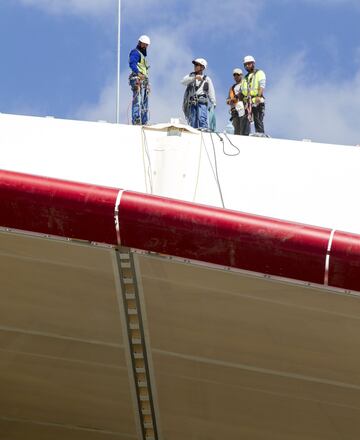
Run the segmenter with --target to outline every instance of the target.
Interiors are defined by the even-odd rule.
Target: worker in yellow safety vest
[[[147,49],[150,44],[150,38],[145,35],[139,36],[139,38],[137,47],[130,52],[129,57],[129,66],[131,70],[129,78],[129,84],[133,92],[132,107],[132,125],[146,125],[148,122],[148,97],[150,89],[149,85],[148,74],[149,66],[147,62]]]
[[[242,95],[248,122],[247,123],[246,135],[250,134],[250,123],[254,120],[255,130],[256,133],[264,133],[264,123],[263,121],[265,113],[265,103],[264,92],[266,85],[266,76],[264,71],[255,68],[255,60],[253,56],[249,55],[244,57],[243,63],[246,70],[248,72],[243,79],[241,85],[241,93]]]

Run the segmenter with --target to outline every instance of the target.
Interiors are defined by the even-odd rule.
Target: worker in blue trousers
[[[132,125],[147,125],[149,118],[148,100],[150,89],[148,75],[149,66],[147,60],[147,49],[150,44],[150,38],[146,35],[139,36],[137,47],[130,52],[129,57],[129,66],[131,70],[129,78],[129,84],[133,93],[132,106]]]
[[[211,78],[204,73],[204,71],[207,67],[207,61],[202,58],[198,58],[192,61],[194,67],[194,71],[184,77],[181,82],[186,88],[183,101],[183,110],[188,123],[194,128],[205,129],[209,129],[209,110],[213,111],[216,105],[216,100],[214,87]]]

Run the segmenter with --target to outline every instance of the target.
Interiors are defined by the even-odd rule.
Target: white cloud
[[[130,22],[136,19],[133,24],[137,27],[144,24],[155,21],[159,23],[166,22],[177,27],[181,25],[189,25],[208,29],[221,26],[226,25],[225,31],[230,30],[229,26],[238,26],[240,21],[242,27],[254,20],[264,1],[260,0],[255,4],[252,0],[230,0],[220,3],[216,0],[209,0],[205,3],[201,0],[186,1],[180,6],[178,0],[139,0],[135,1],[129,0],[121,0],[122,12]],[[38,8],[52,14],[88,14],[97,15],[107,13],[112,13],[117,11],[118,0],[14,0],[26,6]]]
[[[84,104],[76,111],[74,115],[69,115],[73,118],[86,120],[95,121],[103,120],[109,122],[114,122],[116,118],[116,83],[115,81],[106,85],[101,92],[99,98],[97,102],[92,104]],[[124,82],[124,78],[122,78],[122,83]]]
[[[257,22],[258,16],[264,5],[264,0],[258,0],[256,3],[251,0],[228,0],[224,1],[214,0],[193,0],[180,3],[176,0],[138,0],[137,2],[126,0],[122,3],[123,14],[130,22],[135,18],[134,24],[137,28],[146,25],[150,22],[154,25],[163,26],[165,23],[171,33],[173,29],[182,30],[181,39],[187,39],[194,38],[201,39],[203,36],[207,38],[218,38],[227,35],[238,35],[243,32],[246,28],[252,27]]]
[[[266,123],[268,130],[286,138],[299,139],[308,138],[314,141],[343,144],[350,144],[354,145],[360,143],[360,131],[357,116],[360,112],[360,71],[354,72],[353,77],[342,81],[340,88],[337,83],[326,77],[317,78],[311,75],[306,69],[306,58],[304,54],[298,54],[285,70],[274,76],[271,81],[272,85],[267,97],[268,101]]]
[[[52,14],[75,14],[82,15],[84,14],[97,15],[116,11],[117,0],[17,0],[23,5],[37,8]]]

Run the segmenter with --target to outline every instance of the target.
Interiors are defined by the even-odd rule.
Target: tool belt
[[[265,97],[263,96],[259,97],[261,98],[261,102],[260,103],[256,103],[254,102],[257,97],[258,96],[251,96],[250,98],[252,106],[253,107],[258,107],[256,106],[264,105],[265,101]],[[249,100],[249,96],[244,96],[243,100],[244,102],[244,104],[248,104]]]
[[[140,85],[147,86],[149,82],[148,79],[148,78],[146,75],[142,80],[136,73],[132,72],[129,76],[129,85],[131,85],[131,81],[133,81],[135,80],[137,85]]]
[[[134,92],[140,93],[142,91],[146,92],[148,95],[150,92],[150,84],[147,76],[142,79],[137,75],[135,74],[130,74],[128,84],[129,82],[129,85],[133,91]]]
[[[208,99],[207,95],[194,95],[190,97],[190,103],[195,105],[199,104],[203,104],[208,105]]]

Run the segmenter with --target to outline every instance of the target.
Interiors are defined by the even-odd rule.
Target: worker
[[[148,122],[148,98],[150,90],[148,75],[149,66],[147,62],[147,49],[150,44],[150,38],[146,35],[139,36],[137,47],[130,52],[129,57],[129,66],[131,70],[129,78],[129,84],[132,90],[133,95],[132,102],[132,125],[146,125]]]
[[[243,71],[239,68],[235,68],[233,71],[233,76],[235,83],[230,87],[228,97],[226,102],[230,107],[231,118],[230,119],[234,128],[234,135],[249,135],[249,126],[247,117],[245,114],[245,110],[243,101],[243,97],[241,93],[241,85],[243,78]]]
[[[203,73],[207,66],[207,61],[202,58],[197,58],[191,62],[194,66],[194,71],[184,77],[181,82],[186,88],[183,103],[183,110],[189,125],[195,128],[208,129],[208,110],[216,108],[216,100],[214,87],[211,78]]]
[[[246,70],[248,72],[243,79],[241,85],[241,91],[243,98],[246,114],[248,119],[247,124],[248,128],[246,130],[248,135],[250,132],[250,122],[254,120],[255,130],[256,133],[264,133],[264,125],[263,121],[265,113],[265,105],[264,92],[266,85],[266,76],[264,71],[255,68],[255,60],[253,56],[249,55],[244,57],[243,63]]]

